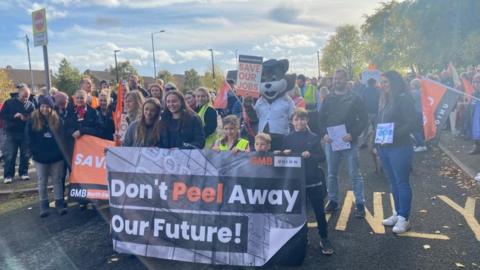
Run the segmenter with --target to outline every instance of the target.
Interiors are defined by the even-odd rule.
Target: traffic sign
[[[48,43],[47,26],[46,15],[46,11],[43,7],[43,9],[37,10],[32,12],[32,24],[34,40],[34,46],[46,46]]]

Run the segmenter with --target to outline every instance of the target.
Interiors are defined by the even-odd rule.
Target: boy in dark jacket
[[[308,112],[302,108],[297,108],[293,115],[292,122],[295,131],[286,136],[283,141],[283,152],[285,155],[296,154],[301,155],[305,162],[306,182],[306,194],[313,207],[318,225],[318,231],[321,238],[320,242],[320,246],[323,254],[330,255],[335,252],[328,238],[327,229],[327,222],[325,216],[323,204],[324,202],[323,187],[325,179],[322,169],[318,167],[319,162],[323,160],[323,152],[320,141],[320,138],[308,129]]]

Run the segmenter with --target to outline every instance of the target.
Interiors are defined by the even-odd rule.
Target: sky
[[[176,74],[183,74],[186,69],[194,68],[202,74],[211,68],[211,53],[208,49],[213,49],[215,65],[220,67],[224,71],[236,69],[236,56],[240,54],[261,56],[265,59],[290,59],[290,73],[304,74],[312,76],[317,74],[317,51],[320,51],[337,26],[344,24],[361,25],[366,14],[371,14],[381,5],[379,0],[279,0],[273,1],[223,0],[49,0],[44,1],[2,0],[0,4],[0,67],[28,68],[27,48],[25,42],[25,34],[29,35],[32,69],[43,69],[43,56],[41,47],[33,47],[31,19],[31,12],[41,8],[47,8],[48,45],[50,68],[56,73],[60,61],[65,58],[82,72],[86,69],[103,70],[114,64],[114,50],[121,50],[117,54],[118,61],[129,61],[143,76],[154,76],[151,32],[166,31],[154,34],[155,55],[157,71],[164,69]]]

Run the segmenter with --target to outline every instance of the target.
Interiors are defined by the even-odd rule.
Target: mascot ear
[[[285,75],[285,79],[287,82],[287,87],[286,89],[290,90],[294,88],[296,81],[297,76],[294,72],[294,74],[287,74]]]
[[[289,68],[289,61],[286,59],[280,59],[282,60],[278,60],[277,66],[278,64],[279,69],[281,69],[283,74],[286,74]]]

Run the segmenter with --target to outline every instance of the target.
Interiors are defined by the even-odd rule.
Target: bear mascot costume
[[[289,64],[288,60],[284,59],[280,60],[271,59],[263,63],[262,68],[262,74],[260,88],[260,96],[255,105],[255,109],[259,121],[258,132],[269,133],[272,139],[271,150],[280,150],[282,145],[283,137],[289,133],[290,119],[293,114],[295,109],[295,105],[293,101],[286,93],[295,86],[296,75],[287,75]]]

